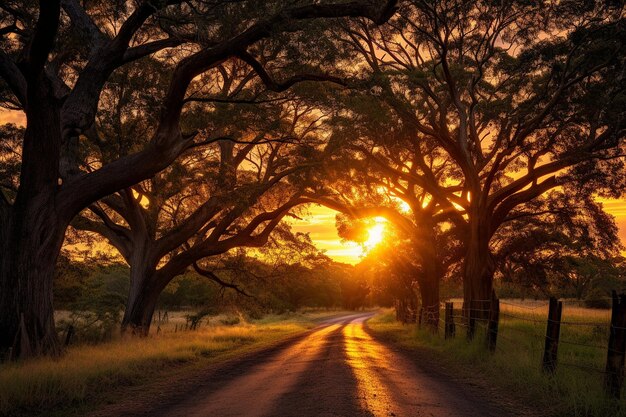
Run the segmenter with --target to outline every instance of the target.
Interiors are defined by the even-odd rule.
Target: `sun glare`
[[[365,242],[365,246],[369,249],[375,246],[382,241],[384,233],[384,224],[377,224],[370,228],[368,232],[369,236],[367,241]]]
[[[376,220],[376,224],[371,227],[368,231],[368,239],[363,243],[364,249],[364,253],[372,249],[384,239],[385,231],[385,225],[386,219],[378,217],[374,220]]]

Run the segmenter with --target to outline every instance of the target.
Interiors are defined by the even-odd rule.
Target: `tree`
[[[431,215],[432,206],[420,203],[406,212],[401,209],[397,201],[387,199],[386,204],[381,204],[383,199],[374,199],[380,205],[368,205],[371,194],[365,194],[359,190],[360,198],[347,202],[345,193],[339,193],[331,197],[327,196],[314,198],[316,202],[344,213],[349,218],[349,226],[340,223],[338,228],[340,236],[353,241],[360,242],[364,239],[358,235],[366,234],[367,227],[361,219],[369,217],[384,217],[393,227],[395,232],[382,243],[384,250],[377,250],[369,254],[367,258],[373,258],[387,269],[385,273],[391,277],[396,299],[406,305],[416,306],[414,287],[418,288],[425,318],[425,323],[433,329],[437,329],[439,321],[439,287],[449,265],[455,259],[455,251],[442,246],[447,240],[443,231],[439,230]],[[376,175],[376,171],[366,171],[370,174]],[[396,197],[403,201],[402,197]]]
[[[403,323],[417,323],[420,308],[424,314],[426,324],[436,329],[436,323],[434,311],[438,311],[438,301],[436,309],[430,308],[429,299],[424,300],[424,296],[429,297],[428,289],[420,287],[420,282],[423,278],[423,272],[421,268],[421,254],[416,253],[415,248],[410,239],[403,238],[401,233],[393,229],[387,230],[384,241],[370,249],[364,258],[357,266],[357,270],[366,271],[371,276],[370,283],[373,292],[387,295],[392,297],[397,320]],[[420,293],[415,293],[418,288]]]
[[[419,152],[405,143],[406,131],[398,131],[393,117],[376,96],[359,95],[345,98],[346,114],[336,115],[333,120],[333,131],[329,147],[333,151],[322,169],[327,179],[318,179],[324,185],[317,190],[318,202],[340,211],[355,219],[367,216],[382,216],[394,225],[397,238],[406,244],[395,247],[400,252],[388,251],[378,253],[382,263],[409,274],[408,282],[417,281],[427,325],[437,330],[439,317],[439,287],[450,266],[459,260],[462,255],[457,229],[450,229],[446,224],[450,219],[449,212],[418,183],[397,174],[410,166],[416,166]],[[433,180],[444,182],[450,163],[445,160],[438,160],[436,151],[431,149],[428,157],[433,171]]]
[[[495,266],[492,251],[492,237],[509,220],[513,210],[564,184],[580,181],[581,175],[598,179],[604,174],[623,179],[625,126],[624,109],[624,24],[621,7],[604,2],[546,4],[531,2],[466,2],[454,0],[428,2],[406,1],[390,24],[378,29],[357,22],[346,26],[344,40],[362,57],[359,78],[353,85],[378,97],[394,120],[395,128],[383,134],[398,137],[414,157],[404,165],[389,166],[395,155],[385,150],[385,140],[374,136],[372,141],[383,144],[362,150],[370,159],[404,182],[416,184],[434,200],[450,226],[456,228],[464,249],[462,268],[465,308],[476,302],[478,310],[486,310],[492,295]]]
[[[75,227],[100,234],[116,248],[130,266],[130,291],[122,324],[122,330],[129,328],[136,334],[147,335],[159,296],[171,280],[191,267],[199,274],[221,285],[228,285],[211,271],[198,265],[204,259],[217,256],[238,247],[257,247],[266,243],[271,233],[285,215],[300,202],[301,187],[289,184],[290,175],[306,169],[309,163],[303,155],[304,149],[317,147],[320,141],[317,133],[323,113],[313,114],[313,107],[297,100],[269,99],[265,106],[221,103],[202,110],[197,109],[195,117],[222,134],[218,139],[202,138],[199,146],[189,149],[170,167],[149,179],[103,199],[73,221]],[[220,81],[206,82],[220,87],[210,96],[215,100],[236,102],[239,96],[259,96],[263,92],[251,91],[251,71],[237,63],[220,66]],[[119,114],[129,114],[123,103],[125,94],[111,104],[118,115],[108,114],[107,123],[114,126],[97,126],[100,132],[116,132],[122,143],[131,144],[141,138],[142,126],[131,117],[120,118]],[[96,160],[102,160],[112,153],[108,145]],[[238,125],[223,116],[225,106]]]
[[[196,140],[196,132],[183,132],[187,89],[194,79],[230,57],[241,56],[263,80],[277,90],[284,90],[296,82],[308,79],[329,79],[325,74],[299,74],[282,82],[273,81],[260,60],[255,59],[253,45],[280,32],[299,33],[310,19],[363,16],[381,24],[394,12],[395,2],[300,3],[241,1],[190,2],[184,1],[140,2],[131,11],[131,3],[90,2],[84,6],[74,0],[44,0],[37,5],[13,1],[3,2],[0,8],[2,103],[26,113],[26,128],[22,140],[20,183],[14,199],[4,194],[0,200],[0,351],[15,348],[14,357],[45,353],[58,354],[60,349],[54,327],[52,292],[54,268],[66,228],[75,215],[101,198],[149,178],[169,165]],[[81,169],[80,148],[82,142],[96,140],[91,133],[98,110],[102,89],[117,69],[150,55],[157,57],[170,76],[167,86],[160,96],[159,113],[148,144],[90,172]],[[18,346],[16,340],[26,341]]]
[[[574,296],[580,299],[593,293],[591,286],[592,282],[603,280],[614,284],[619,281],[616,262],[623,247],[619,242],[618,229],[612,217],[604,212],[601,204],[594,201],[593,197],[586,194],[585,188],[578,188],[577,184],[562,191],[553,191],[542,197],[512,211],[510,219],[494,236],[493,243],[496,274],[504,282],[511,283],[532,293],[548,295]],[[587,274],[584,270],[595,270],[595,274]],[[600,296],[607,297],[609,293]]]

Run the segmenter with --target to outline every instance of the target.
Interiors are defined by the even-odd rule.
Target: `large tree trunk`
[[[63,239],[65,228],[56,226],[56,220],[51,207],[47,207],[30,207],[29,213],[15,213],[7,240],[3,241],[2,256],[2,265],[0,274],[0,350],[5,352],[11,349],[13,358],[34,356],[42,354],[58,355],[60,350],[54,322],[53,293],[53,281],[55,264]]]
[[[58,109],[47,84],[42,80],[37,87],[29,88],[27,116],[28,121],[23,144],[23,162],[20,175],[20,186],[14,202],[3,211],[0,241],[1,256],[0,265],[0,352],[12,351],[13,358],[44,354],[58,354],[60,349],[54,323],[53,294],[53,273],[68,222],[57,209],[57,196],[59,172],[58,150],[61,143],[60,123]]]
[[[165,271],[156,267],[158,262],[152,254],[150,241],[145,240],[142,244],[135,242],[134,251],[130,258],[131,274],[130,290],[121,326],[122,332],[140,336],[147,336],[149,333],[155,309],[160,295],[173,278],[184,272],[185,268]]]
[[[471,227],[470,237],[467,243],[467,251],[464,259],[463,268],[463,278],[464,300],[463,308],[465,316],[468,316],[471,310],[476,318],[487,318],[489,313],[490,303],[492,298],[493,288],[493,280],[495,267],[489,246],[490,236],[488,230],[486,221],[476,221]]]
[[[132,335],[148,336],[153,315],[159,296],[165,286],[158,286],[156,264],[151,261],[151,257],[149,253],[149,243],[147,238],[145,239],[135,239],[133,251],[129,260],[130,268],[130,289],[122,322],[121,327],[123,333],[130,331]]]
[[[148,284],[144,284],[143,291],[136,293],[132,293],[127,302],[126,307],[121,326],[123,333],[131,332],[129,334],[140,336],[148,336],[153,316],[159,296],[162,291],[157,291]]]
[[[418,278],[420,295],[422,302],[422,322],[433,331],[437,331],[439,324],[440,283],[443,275],[443,269],[439,264],[436,257],[432,257],[430,261],[425,263],[422,268],[422,272]]]
[[[427,219],[419,219],[424,225],[418,233],[414,241],[421,259],[421,270],[417,273],[417,278],[422,305],[422,322],[433,331],[438,331],[439,321],[440,285],[445,269],[441,260],[442,258],[438,252],[436,234],[436,225],[431,221],[427,223]]]

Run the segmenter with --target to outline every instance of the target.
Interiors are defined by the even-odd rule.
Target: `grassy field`
[[[194,331],[180,331],[186,322],[184,313],[171,314],[168,323],[162,323],[158,335],[155,325],[151,336],[144,338],[119,338],[102,344],[70,347],[60,359],[45,358],[22,362],[0,364],[0,416],[38,415],[43,410],[48,410],[45,415],[64,415],[81,410],[85,411],[101,403],[113,401],[120,388],[145,384],[175,371],[203,366],[210,363],[223,360],[265,347],[313,327],[322,318],[338,314],[340,312],[313,311],[302,314],[294,314],[278,316],[267,316],[260,320],[248,322],[237,316],[220,316],[211,318]]]
[[[518,300],[502,300],[496,353],[490,354],[485,348],[485,333],[480,327],[475,338],[470,344],[465,337],[466,328],[457,319],[456,339],[443,340],[443,319],[438,335],[396,322],[391,312],[380,315],[367,322],[373,333],[405,348],[430,353],[455,371],[473,378],[479,378],[523,403],[530,404],[547,416],[590,417],[609,417],[626,416],[626,401],[608,400],[603,391],[604,368],[606,359],[610,317],[610,310],[599,310],[584,308],[574,301],[564,301],[557,371],[554,376],[545,375],[541,369],[548,307],[546,302],[526,302]],[[461,306],[461,302],[455,302],[455,306]]]

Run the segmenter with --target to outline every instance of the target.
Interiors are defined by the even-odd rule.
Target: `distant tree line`
[[[210,315],[240,313],[254,319],[259,318],[268,313],[280,314],[306,308],[342,308],[354,310],[386,303],[373,288],[368,276],[361,274],[351,265],[334,262],[318,250],[306,235],[283,231],[293,240],[290,245],[282,240],[280,246],[267,245],[263,258],[254,257],[243,249],[214,258],[203,267],[210,268],[216,279],[207,279],[206,275],[191,269],[171,280],[160,294],[154,308],[162,313],[186,310],[201,311]],[[66,332],[69,325],[74,327],[74,332],[81,341],[96,342],[109,339],[115,334],[127,306],[132,274],[131,268],[119,259],[109,256],[98,257],[85,251],[81,254],[65,252],[58,261],[54,283],[55,307],[64,312],[62,321],[57,323],[58,332]]]

